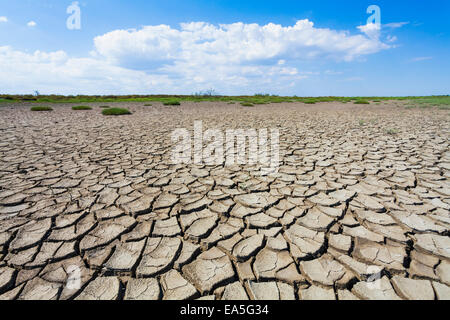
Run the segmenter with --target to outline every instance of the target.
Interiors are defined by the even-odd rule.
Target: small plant
[[[75,106],[71,108],[73,109],[71,110],[78,110],[76,111],[87,110],[92,110],[92,107],[86,106]]]
[[[127,109],[121,108],[107,108],[109,109],[104,109],[102,112],[103,115],[107,116],[111,116],[128,115],[132,113]]]
[[[254,104],[246,102],[241,103],[242,106],[249,107],[253,107],[254,105]]]
[[[52,111],[54,110],[50,107],[40,106],[35,106],[37,107],[33,107],[32,106],[31,111],[36,112],[48,111]]]
[[[399,132],[398,129],[389,128],[391,129],[387,129],[386,132],[387,134],[391,135],[395,135]]]
[[[370,104],[370,102],[365,100],[357,100],[353,103],[356,104]]]
[[[360,126],[364,126],[365,125],[365,121],[361,119],[360,121],[359,119],[359,124]]]
[[[144,104],[144,106],[152,106],[152,104]]]
[[[171,101],[167,101],[163,103],[166,106],[179,106],[182,104],[179,101],[175,100],[169,100]]]

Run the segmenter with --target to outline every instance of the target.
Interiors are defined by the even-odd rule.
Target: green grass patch
[[[253,107],[254,105],[254,104],[247,102],[242,102],[241,105],[247,107]]]
[[[358,100],[354,101],[354,104],[370,104],[370,102],[366,100]]]
[[[430,96],[428,97],[411,97],[408,99],[410,103],[416,107],[418,107],[424,109],[436,107],[439,109],[444,110],[448,110],[450,107],[450,96]],[[407,109],[410,109],[409,106],[407,106]]]
[[[104,105],[106,106],[101,106],[98,108],[105,109],[110,108],[110,106],[108,106]]]
[[[32,107],[30,110],[34,112],[45,112],[52,111],[54,110],[50,107],[42,106],[35,106],[37,107]]]
[[[163,102],[163,105],[168,106],[179,106],[181,105],[180,101],[176,100],[171,100]]]
[[[143,105],[147,107],[152,106],[152,104],[145,104]]]
[[[110,116],[128,115],[132,114],[128,109],[122,108],[107,108],[109,109],[104,109],[102,112],[103,115]]]
[[[52,95],[41,95],[37,96],[25,95],[0,95],[0,105],[5,105],[6,103],[27,102],[45,105],[46,104],[55,103],[57,104],[70,103],[74,105],[82,105],[137,102],[143,104],[167,103],[172,101],[176,101],[180,103],[187,102],[221,102],[225,103],[236,102],[237,104],[244,103],[260,104],[295,103],[306,103],[308,104],[333,102],[338,103],[355,103],[359,104],[359,100],[368,102],[373,101],[376,103],[388,103],[403,102],[416,105],[429,105],[440,108],[447,109],[450,104],[450,96],[421,96],[399,97],[382,97],[376,96],[370,97],[366,96],[360,97],[339,97],[333,96],[315,97],[281,96],[265,94],[238,96],[200,95],[104,95],[87,96],[83,95],[72,96]]]
[[[72,110],[81,111],[88,110],[92,110],[92,107],[88,106],[76,106],[72,107]]]

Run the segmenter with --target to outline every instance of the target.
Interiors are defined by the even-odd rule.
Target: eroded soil
[[[262,105],[251,108],[223,103],[183,103],[181,107],[167,107],[155,102],[150,108],[137,103],[113,104],[133,110],[132,116],[103,117],[97,104],[93,111],[72,111],[70,106],[54,106],[54,112],[32,113],[26,105],[0,106],[0,299],[376,299],[450,299],[450,182],[449,111],[433,109],[406,109],[393,103],[366,106],[330,103],[307,105],[297,103]],[[281,165],[277,174],[260,177],[258,166],[240,165],[231,166],[171,165],[172,150],[171,133],[176,128],[193,129],[194,120],[202,120],[204,129],[276,128],[280,130]]]

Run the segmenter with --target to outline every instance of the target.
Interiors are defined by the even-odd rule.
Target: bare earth
[[[406,109],[393,103],[367,106],[331,103],[308,105],[292,103],[255,106],[251,108],[223,103],[183,103],[181,107],[166,107],[158,103],[146,108],[142,103],[109,104],[128,107],[134,115],[118,117],[103,117],[97,104],[93,111],[72,111],[70,106],[54,106],[55,112],[32,113],[26,105],[0,107],[0,299],[409,299],[450,299],[450,186],[449,111],[433,109]],[[203,120],[204,129],[280,128],[281,164],[278,175],[258,177],[258,167],[245,165],[229,167],[219,166],[172,165],[170,159],[172,150],[171,133],[176,128],[193,129],[194,120]]]

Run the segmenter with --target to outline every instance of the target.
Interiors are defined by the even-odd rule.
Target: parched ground
[[[450,115],[448,111],[435,109],[406,109],[398,103],[363,105],[329,103],[306,105],[300,103],[261,105],[251,108],[223,103],[183,103],[181,107],[166,107],[156,102],[151,107],[131,103],[124,105],[134,112],[131,116],[103,117],[97,104],[93,111],[72,111],[70,106],[54,106],[54,112],[30,112],[29,105],[0,106],[0,299],[388,299],[450,299],[450,154],[449,143]],[[245,165],[227,166],[172,165],[170,159],[172,150],[171,133],[176,128],[193,129],[194,120],[203,120],[204,129],[278,128],[280,132],[281,165],[278,174],[260,177],[258,167]]]

